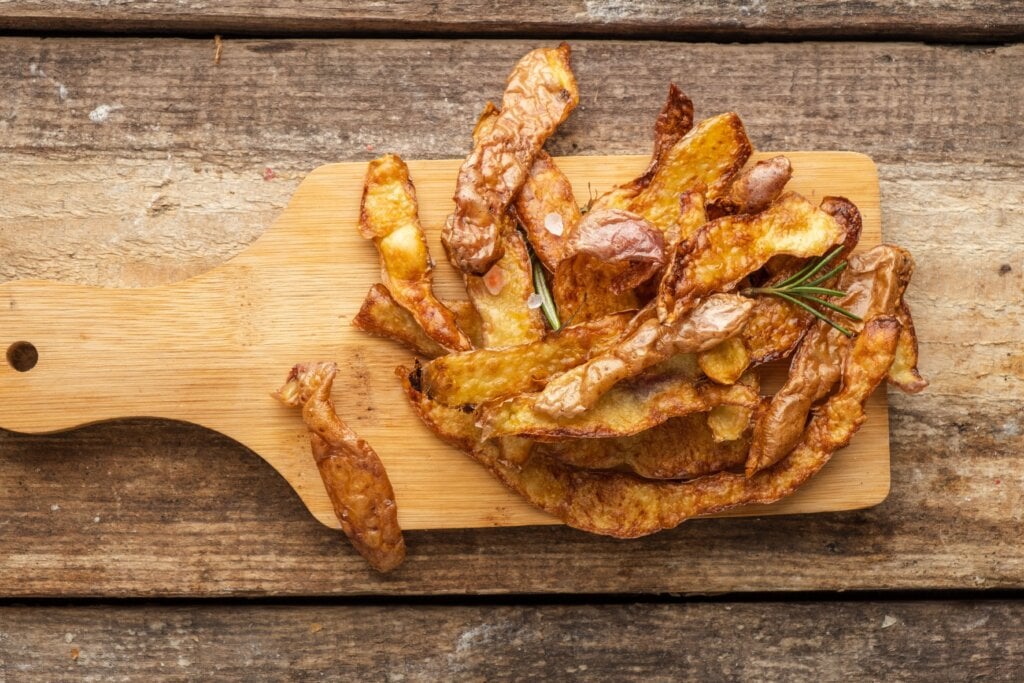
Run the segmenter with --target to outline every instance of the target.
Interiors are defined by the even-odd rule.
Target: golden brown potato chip
[[[640,178],[597,199],[591,209],[618,208],[629,210],[642,216],[665,233],[678,224],[680,217],[680,194],[704,184],[709,199],[715,199],[727,189],[752,152],[752,147],[739,117],[733,113],[726,113],[704,121],[666,150],[656,154],[654,171],[650,169]]]
[[[902,326],[894,362],[889,372],[888,381],[906,393],[917,394],[928,386],[928,381],[921,376],[917,368],[918,356],[918,343],[912,317],[906,302],[902,302],[897,312],[897,317]]]
[[[609,350],[551,380],[535,401],[536,410],[554,418],[571,418],[579,415],[598,403],[599,398],[618,382],[639,374],[644,370],[677,354],[701,352],[738,333],[753,307],[752,300],[736,295],[713,295],[703,302],[687,316],[670,325],[660,325],[651,307],[639,313],[633,322],[631,332]]]
[[[518,62],[508,80],[500,111],[485,131],[479,131],[474,148],[460,169],[454,199],[457,208],[444,227],[442,238],[451,263],[466,274],[483,275],[502,257],[503,244],[501,237],[507,230],[506,210],[526,179],[529,169],[545,141],[578,103],[578,88],[570,66],[570,48],[564,43],[557,48],[532,50]]]
[[[818,321],[806,335],[794,355],[786,383],[773,397],[768,407],[755,423],[753,441],[746,468],[748,475],[775,464],[794,448],[803,431],[811,406],[825,396],[839,379],[842,366],[854,342],[823,321]],[[913,261],[908,252],[897,247],[880,245],[865,253],[853,256],[839,278],[839,289],[848,293],[836,303],[865,320],[882,315],[893,315],[899,309],[904,291],[913,272]],[[859,331],[863,322],[843,321],[852,331]]]
[[[728,442],[737,440],[744,436],[752,426],[752,420],[755,410],[767,405],[764,398],[755,406],[723,405],[714,407],[708,412],[706,422],[715,442]],[[760,392],[760,378],[756,371],[748,370],[738,379],[738,383],[748,386],[755,392]],[[749,450],[749,438],[746,442]]]
[[[744,475],[725,472],[684,482],[644,480],[628,473],[581,470],[541,456],[526,455],[520,466],[509,463],[494,442],[481,442],[469,415],[432,403],[406,380],[406,393],[425,424],[445,440],[465,450],[510,489],[525,497],[530,503],[577,529],[623,538],[634,538],[676,526],[690,517],[722,511],[743,504],[770,504],[794,492],[825,465],[835,451],[847,444],[864,420],[863,404],[885,376],[893,357],[900,324],[893,318],[884,317],[870,321],[856,341],[850,359],[843,371],[842,389],[817,411],[799,446],[781,463],[748,479]]]
[[[730,290],[744,278],[761,267],[774,256],[785,255],[805,257],[821,255],[830,247],[844,242],[847,232],[846,224],[799,195],[791,192],[785,194],[767,210],[755,215],[725,216],[705,224],[693,238],[681,244],[677,250],[671,276],[663,279],[658,294],[659,318],[670,321],[687,312],[699,301],[711,293]]]
[[[546,152],[542,150],[536,157],[529,171],[527,178],[514,203],[514,214],[525,231],[529,242],[536,254],[548,271],[554,272],[562,258],[565,243],[581,219],[581,214],[569,180]]]
[[[337,415],[330,395],[337,368],[333,362],[295,365],[283,386],[273,395],[287,405],[302,408],[303,419],[310,433],[312,452],[342,529],[359,552],[377,571],[388,572],[400,565],[405,558],[405,544],[398,522],[394,492],[382,462],[367,442],[357,436]]]
[[[553,417],[536,409],[538,394],[524,394],[509,399],[484,404],[478,410],[479,422],[485,438],[509,436],[520,436],[546,440],[570,438],[602,438],[633,435],[657,425],[672,417],[706,411],[719,404],[754,406],[758,399],[757,391],[740,384],[722,386],[702,381],[694,356],[690,354],[679,354],[613,387],[587,411],[572,417]]]
[[[587,213],[576,227],[565,246],[562,259],[554,273],[552,291],[560,316],[580,322],[596,319],[615,312],[638,308],[638,301],[633,289],[653,276],[665,264],[665,241],[663,233],[641,217],[626,211],[601,208]]]
[[[415,191],[406,165],[398,155],[387,155],[369,162],[360,210],[360,231],[363,237],[373,240],[380,255],[383,282],[399,305],[408,310],[430,338],[449,350],[466,350],[472,347],[469,339],[459,328],[454,315],[434,295],[432,289],[432,266],[424,233],[419,221]]]
[[[738,335],[725,340],[708,350],[700,353],[697,357],[701,369],[708,378],[720,384],[731,384],[736,382],[748,367],[750,358],[743,340]]]
[[[590,322],[564,328],[532,343],[495,350],[483,349],[444,356],[422,366],[422,384],[426,393],[433,399],[450,406],[475,405],[492,400],[539,390],[551,376],[576,366],[615,342],[625,329],[631,317],[631,313],[625,312]]]
[[[574,466],[589,469],[624,469],[648,479],[688,479],[742,467],[749,447],[749,440],[740,438],[724,443],[715,440],[704,413],[696,413],[671,419],[659,425],[632,436],[606,439],[586,439],[534,444],[533,453]],[[722,405],[712,410],[709,416],[718,410],[734,408]]]
[[[424,357],[433,358],[447,354],[448,350],[430,338],[409,312],[398,304],[384,285],[377,283],[371,287],[358,313],[353,319],[353,325],[364,332],[398,342]],[[445,306],[454,314],[459,326],[469,337],[474,346],[482,345],[481,321],[471,303],[463,300],[443,302]]]
[[[482,322],[482,332],[485,348],[500,348],[529,343],[541,339],[546,329],[539,309],[532,309],[528,307],[529,298],[534,292],[530,259],[522,238],[517,232],[511,231],[502,238],[504,245],[503,254],[497,263],[482,276],[469,275],[465,276],[467,292]]]
[[[712,219],[729,214],[750,214],[762,212],[779,196],[792,175],[792,165],[787,157],[780,155],[759,162],[743,170],[734,180],[725,194],[714,201],[708,208],[709,214]]]

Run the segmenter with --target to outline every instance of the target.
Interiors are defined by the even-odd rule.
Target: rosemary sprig
[[[559,319],[556,305],[551,294],[547,283],[543,265],[531,248],[528,251],[532,266],[532,274],[534,289],[537,294],[541,297],[541,310],[549,326],[555,331],[559,330],[562,326]]]
[[[780,283],[772,286],[748,288],[742,291],[743,295],[750,296],[765,294],[779,297],[807,311],[819,319],[826,322],[847,337],[853,337],[853,332],[836,322],[830,317],[810,304],[820,305],[854,321],[861,321],[860,317],[838,305],[819,297],[838,297],[847,295],[843,291],[819,286],[842,271],[848,265],[845,261],[835,266],[823,275],[817,275],[823,270],[839,255],[843,247],[838,246],[825,256],[808,264],[794,275]]]

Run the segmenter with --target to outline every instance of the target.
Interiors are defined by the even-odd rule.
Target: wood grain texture
[[[288,680],[489,681],[528,680],[707,681],[849,681],[914,680],[935,682],[972,680],[1016,681],[1024,664],[1024,604],[1017,602],[927,602],[625,604],[574,606],[358,606],[8,607],[0,608],[0,680],[21,681],[88,680]]]
[[[270,396],[295,362],[337,361],[341,370],[333,397],[339,414],[381,456],[395,490],[402,529],[424,529],[551,524],[556,520],[505,489],[479,465],[433,436],[421,423],[403,393],[394,368],[413,365],[409,351],[365,334],[350,325],[369,288],[381,278],[376,250],[357,231],[366,164],[356,162],[318,167],[302,182],[284,212],[255,243],[227,263],[186,281],[142,289],[108,289],[41,281],[13,281],[0,286],[0,350],[29,342],[38,350],[38,364],[28,371],[17,371],[16,364],[0,363],[0,427],[23,433],[46,433],[122,417],[149,416],[192,422],[223,433],[262,456],[290,483],[319,522],[341,528],[310,453],[306,428],[293,412]],[[866,408],[867,423],[847,449],[799,492],[774,505],[736,508],[725,515],[805,513],[863,508],[881,502],[889,492],[889,434],[884,392],[877,392]],[[857,205],[863,218],[860,250],[877,245],[881,239],[877,171],[869,157],[849,152],[790,152],[795,174],[787,187],[816,201],[826,196],[845,196]],[[422,223],[439,264],[433,281],[442,298],[467,298],[461,276],[441,258],[440,229],[455,206],[451,198],[461,160],[409,161]],[[581,198],[589,191],[604,192],[641,174],[650,158],[639,156],[560,157],[557,161]],[[785,380],[785,364],[765,373],[768,386]]]
[[[700,116],[736,108],[760,149],[857,149],[880,163],[884,238],[912,249],[919,267],[909,294],[922,342],[923,370],[933,385],[920,397],[891,396],[892,493],[885,503],[868,511],[770,519],[702,520],[636,543],[594,538],[560,527],[409,533],[409,563],[393,577],[376,578],[333,532],[315,523],[283,480],[245,448],[201,428],[156,421],[118,422],[54,436],[0,436],[0,594],[15,596],[564,592],[593,593],[1021,587],[1024,583],[1024,549],[1019,542],[1024,480],[1017,464],[1024,445],[1020,400],[1024,392],[1024,211],[1021,46],[982,49],[899,44],[680,45],[581,42],[573,46],[583,103],[550,146],[556,154],[645,153],[667,80],[674,78],[695,98]],[[0,277],[142,287],[174,281],[213,268],[251,243],[273,220],[305,173],[324,162],[367,159],[389,149],[411,158],[446,158],[468,152],[469,132],[451,122],[471,120],[485,99],[499,97],[508,67],[535,42],[226,41],[221,65],[212,65],[212,44],[193,40],[0,39],[0,162]]]
[[[751,3],[740,0],[681,2],[623,2],[619,0],[571,0],[567,2],[513,0],[498,7],[482,0],[443,0],[427,3],[405,0],[383,3],[366,0],[282,0],[275,2],[181,0],[171,3],[158,0],[6,0],[0,4],[0,28],[34,31],[97,31],[113,33],[222,33],[271,35],[318,34],[382,34],[527,35],[566,38],[598,35],[677,39],[681,36],[723,38],[791,38],[910,37],[953,42],[1015,40],[1024,35],[1024,12],[1017,3],[997,0],[927,0],[923,2],[864,0],[852,4],[814,0],[790,2]]]

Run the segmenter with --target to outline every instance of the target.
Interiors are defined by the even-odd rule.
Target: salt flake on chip
[[[545,229],[555,236],[562,236],[564,232],[564,223],[560,214],[552,212],[545,215],[544,222]]]

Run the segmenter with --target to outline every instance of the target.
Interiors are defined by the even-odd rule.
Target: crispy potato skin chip
[[[663,278],[658,297],[659,318],[671,320],[689,311],[700,299],[714,292],[731,290],[746,276],[765,265],[773,256],[784,255],[804,257],[822,255],[829,247],[844,242],[847,233],[845,224],[796,193],[786,193],[768,209],[756,215],[725,216],[706,224],[689,240],[677,249],[671,278]]]
[[[424,357],[433,358],[447,354],[448,350],[430,338],[411,314],[397,303],[384,285],[377,283],[371,287],[358,313],[353,319],[353,325],[364,332],[398,342]],[[444,301],[445,306],[454,313],[460,329],[466,332],[475,346],[482,345],[481,322],[470,301]]]
[[[752,407],[758,402],[757,390],[741,384],[722,386],[703,381],[692,354],[680,354],[610,389],[587,411],[571,417],[553,417],[536,409],[538,394],[524,394],[502,401],[484,404],[477,411],[484,438],[518,436],[544,440],[571,438],[603,438],[633,435],[657,425],[670,418],[697,412],[705,412],[718,405],[742,405]]]
[[[536,444],[534,448],[536,454],[576,467],[599,470],[606,469],[625,469],[647,479],[689,479],[742,467],[749,447],[749,440],[740,438],[724,443],[715,440],[703,413],[696,413],[675,418],[633,436],[607,439],[588,439]]]
[[[726,193],[712,202],[708,208],[711,219],[730,214],[749,214],[758,213],[768,208],[773,201],[779,196],[792,175],[792,165],[787,157],[780,155],[770,159],[758,162],[742,171],[734,180]]]
[[[481,442],[470,415],[429,402],[406,378],[405,385],[409,399],[427,426],[448,442],[464,449],[512,490],[525,497],[532,504],[577,529],[622,538],[634,538],[676,526],[688,518],[751,503],[768,504],[791,494],[824,466],[834,451],[846,445],[864,420],[863,404],[884,378],[893,358],[900,323],[890,316],[871,320],[858,338],[844,371],[841,391],[827,401],[815,415],[801,443],[790,456],[776,466],[749,479],[743,475],[725,472],[684,482],[646,480],[623,472],[581,470],[542,456],[527,454],[519,467],[507,461],[493,442]]]
[[[578,365],[613,344],[625,330],[632,315],[627,311],[587,323],[567,327],[532,343],[500,349],[482,349],[444,356],[424,365],[422,371],[424,391],[433,399],[449,406],[476,405],[484,402],[541,389],[550,377]]]
[[[701,369],[708,378],[720,384],[734,384],[746,370],[750,361],[750,357],[743,340],[739,337],[731,337],[708,350],[698,354],[698,362]]]
[[[648,169],[644,176],[597,199],[592,208],[616,208],[627,209],[644,217],[665,233],[679,223],[680,216],[679,195],[702,184],[706,186],[708,199],[715,199],[726,190],[752,153],[752,147],[738,114],[726,113],[704,121],[668,149],[656,155],[654,170]]]
[[[752,444],[746,468],[748,475],[775,464],[794,448],[802,433],[812,405],[825,396],[839,379],[841,369],[852,347],[852,341],[824,322],[818,321],[804,338],[793,358],[787,380],[755,424]],[[838,304],[864,319],[895,314],[900,307],[903,293],[913,272],[913,261],[907,251],[888,245],[880,245],[865,253],[850,258],[848,268],[840,275],[839,288],[848,293]],[[853,330],[859,330],[862,323],[843,321]]]
[[[612,348],[583,364],[552,379],[534,402],[537,412],[556,418],[571,418],[579,415],[597,403],[598,399],[617,383],[677,354],[703,351],[738,333],[753,307],[753,301],[737,295],[713,295],[702,303],[689,315],[670,325],[661,325],[650,307],[633,320],[633,330]]]
[[[466,274],[483,275],[501,258],[504,245],[500,238],[506,230],[506,210],[525,181],[529,170],[545,141],[578,103],[578,88],[570,66],[570,48],[564,42],[559,48],[534,50],[522,58],[513,70],[508,80],[500,111],[485,131],[481,131],[472,151],[460,169],[454,198],[456,209],[444,228],[442,239],[453,265]]]
[[[373,240],[380,255],[383,282],[399,305],[408,310],[430,338],[449,350],[466,350],[472,347],[469,339],[459,327],[453,313],[437,300],[432,291],[432,267],[424,233],[419,221],[415,191],[406,165],[398,155],[387,155],[369,162],[362,198],[359,227],[363,237]]]
[[[534,342],[542,338],[545,332],[545,326],[539,309],[530,309],[527,304],[533,291],[532,271],[528,253],[523,240],[517,232],[511,231],[503,237],[504,249],[501,259],[483,276],[467,275],[465,279],[468,294],[482,322],[482,334],[485,348],[501,348]]]
[[[310,432],[312,453],[343,530],[359,553],[378,571],[388,572],[399,566],[405,558],[405,544],[398,522],[394,492],[382,462],[367,442],[357,436],[337,415],[330,395],[337,368],[333,362],[294,366],[284,386],[274,395],[286,405],[302,408],[303,419]]]
[[[920,374],[917,367],[918,357],[918,343],[912,318],[909,308],[905,302],[901,302],[897,315],[902,327],[894,362],[889,372],[888,378],[889,382],[908,394],[915,394],[924,390],[930,384]]]
[[[581,213],[568,179],[550,156],[542,150],[536,157],[529,171],[527,178],[514,203],[514,214],[523,228],[534,251],[549,272],[554,272],[562,258],[566,242],[581,219]],[[561,226],[562,234],[556,234],[547,228],[550,221],[557,227]],[[548,219],[552,215],[557,218]]]
[[[638,308],[638,301],[633,289],[649,279],[663,267],[666,261],[665,238],[661,231],[635,213],[615,209],[598,209],[590,212],[584,216],[566,243],[562,259],[554,273],[553,294],[561,315],[579,321],[593,320],[615,312]]]

